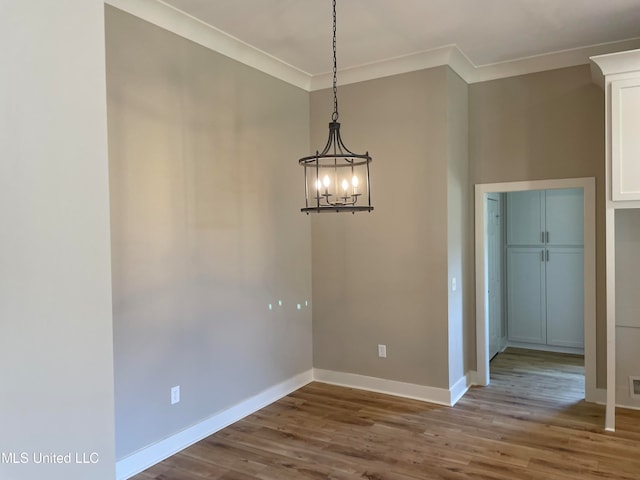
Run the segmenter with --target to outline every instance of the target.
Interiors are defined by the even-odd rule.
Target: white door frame
[[[584,234],[584,337],[585,375],[585,398],[589,401],[597,401],[596,380],[596,275],[595,249],[596,227],[595,217],[596,213],[595,177],[582,178],[543,180],[485,184],[475,184],[475,256],[476,278],[476,341],[477,373],[476,382],[480,385],[488,385],[490,380],[489,361],[488,355],[489,345],[488,305],[486,296],[487,264],[485,255],[486,223],[486,205],[485,198],[487,193],[537,190],[583,188]]]

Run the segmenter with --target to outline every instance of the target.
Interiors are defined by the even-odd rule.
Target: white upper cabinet
[[[594,81],[604,88],[605,93],[606,155],[606,192],[607,202],[614,202],[613,208],[640,207],[640,50],[633,50],[592,57],[592,72]]]
[[[611,175],[612,187],[611,192],[613,201],[640,200],[640,71],[638,77],[611,81],[611,156],[612,160]]]

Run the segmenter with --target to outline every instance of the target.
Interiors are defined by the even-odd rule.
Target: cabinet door
[[[544,215],[544,191],[524,191],[520,192],[511,192],[507,194],[507,245],[542,245],[544,241],[543,234],[545,222]]]
[[[640,135],[637,128],[640,123],[640,78],[625,79],[611,82],[611,132],[612,136],[611,145],[612,160],[611,173],[611,192],[613,201],[628,200],[640,200]]]
[[[541,248],[509,247],[507,251],[507,274],[508,290],[507,297],[508,337],[509,341],[546,344],[545,291],[545,250]]]
[[[555,248],[548,248],[548,260],[546,264],[546,293],[547,341],[549,345],[580,348],[584,348],[584,311],[583,248]]]
[[[547,240],[548,245],[553,245],[582,246],[584,233],[583,194],[583,189],[555,189],[546,191],[546,209],[545,209]]]

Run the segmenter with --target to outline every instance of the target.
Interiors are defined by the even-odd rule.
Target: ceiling
[[[584,47],[640,38],[640,0],[337,0],[338,44],[338,70],[372,64],[454,45],[477,67]],[[331,70],[331,0],[162,0],[167,4],[311,76],[326,74]]]

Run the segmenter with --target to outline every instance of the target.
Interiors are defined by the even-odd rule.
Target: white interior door
[[[487,195],[487,228],[488,284],[489,342],[489,358],[492,358],[503,349],[506,339],[502,295],[502,272],[503,268],[502,241],[502,222],[500,194]]]

